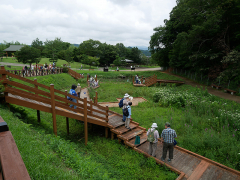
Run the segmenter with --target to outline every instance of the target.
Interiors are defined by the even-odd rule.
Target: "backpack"
[[[124,108],[123,113],[124,116],[128,117],[129,115],[128,108]]]
[[[156,141],[155,140],[154,133],[156,130],[151,131],[151,129],[148,135],[147,141],[152,142]]]
[[[119,108],[122,108],[123,106],[123,102],[124,98],[120,100],[119,104]]]

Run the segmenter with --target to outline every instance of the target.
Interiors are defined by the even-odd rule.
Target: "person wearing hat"
[[[159,136],[159,132],[156,130],[157,126],[158,128],[157,123],[153,123],[151,127],[152,128],[149,128],[147,133],[149,144],[149,149],[148,154],[153,155],[151,156],[156,157],[157,144]],[[151,141],[150,135],[153,134],[154,137]]]
[[[131,112],[131,108],[132,102],[129,102],[127,106],[128,110],[128,114],[129,114],[127,118],[126,116],[125,126],[127,129],[131,129],[129,125],[130,124]]]
[[[172,162],[171,161],[173,158],[174,141],[174,137],[175,139],[177,136],[177,135],[175,130],[170,128],[170,123],[168,122],[165,123],[165,128],[162,132],[161,137],[161,143],[163,143],[163,154],[161,158],[162,161],[166,161],[165,160],[167,153],[168,149],[169,151],[169,157],[168,162]]]
[[[124,96],[123,103],[122,111],[124,111],[124,110],[128,105],[129,101],[128,97],[129,99],[129,96],[127,92]],[[122,121],[125,122],[126,121],[126,117],[123,113],[123,117]]]
[[[78,95],[79,99],[80,98],[81,88],[80,84],[78,83],[76,90],[75,90]]]

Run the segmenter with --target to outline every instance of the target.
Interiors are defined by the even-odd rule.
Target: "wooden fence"
[[[41,76],[43,76],[51,74],[58,74],[62,73],[63,68],[55,68],[57,69],[52,70],[54,69],[44,69],[28,70],[6,70],[9,72],[16,75],[23,77]]]
[[[84,76],[80,74],[75,71],[71,70],[73,69],[68,68],[68,74],[69,74],[76,79],[80,79],[85,77]]]
[[[145,86],[150,86],[156,83],[157,83],[157,75],[152,75],[154,76],[151,76],[145,79]]]
[[[50,113],[52,113],[53,121],[53,130],[55,135],[57,135],[56,115],[59,115],[67,117],[67,131],[69,132],[68,118],[78,119],[76,120],[84,121],[86,126],[87,126],[87,122],[94,124],[100,125],[106,127],[108,123],[109,110],[108,106],[104,107],[86,99],[79,98],[69,94],[68,95],[68,91],[63,92],[59,90],[55,89],[53,84],[50,85],[50,87],[39,83],[35,80],[30,80],[11,73],[5,70],[3,65],[1,66],[0,75],[2,75],[1,80],[5,88],[4,95],[7,103],[14,104]],[[15,78],[25,82],[29,83],[29,85],[25,85],[18,82],[10,81],[12,80],[7,79],[7,76]],[[67,96],[77,100],[77,103],[67,100]],[[71,104],[77,107],[76,109],[68,107]],[[38,120],[40,123],[40,113],[38,113]],[[86,127],[85,131],[87,132],[87,127]],[[87,141],[85,138],[85,143]]]

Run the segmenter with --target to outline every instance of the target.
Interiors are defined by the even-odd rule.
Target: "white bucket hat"
[[[124,96],[124,98],[128,98],[129,96],[129,94],[127,92]]]
[[[79,86],[80,86],[79,82],[78,85]]]
[[[151,127],[153,128],[157,128],[157,126],[158,128],[157,123],[153,123]]]

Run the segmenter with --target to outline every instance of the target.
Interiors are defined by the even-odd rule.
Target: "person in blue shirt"
[[[126,117],[125,126],[127,129],[132,129],[129,127],[131,115],[131,108],[132,102],[128,102],[128,105],[127,105],[129,116]]]
[[[70,94],[77,97],[78,96],[75,90],[77,87],[77,86],[73,84],[71,90],[70,88],[69,94]],[[75,103],[77,103],[77,99],[75,99],[71,98],[70,102],[71,101]],[[76,106],[71,104],[69,107],[70,107],[70,108],[74,106],[74,109],[78,108]]]

